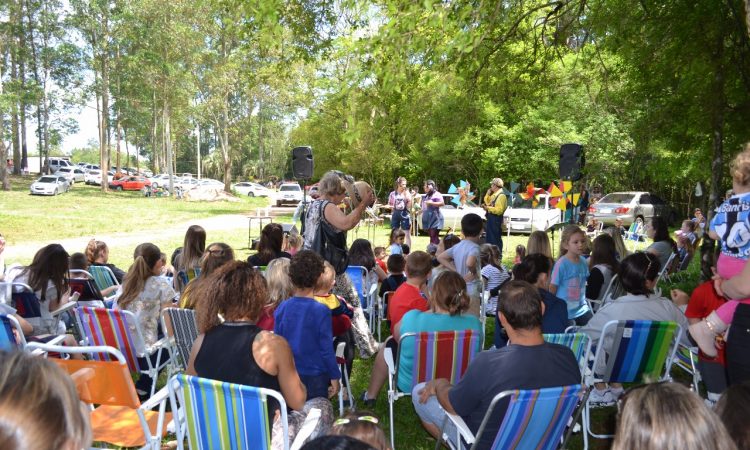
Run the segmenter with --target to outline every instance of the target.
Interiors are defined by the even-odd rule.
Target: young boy
[[[406,281],[406,278],[403,273],[406,265],[406,261],[405,256],[398,254],[388,256],[387,269],[389,276],[382,282],[379,294],[381,299],[385,293],[389,291],[396,291],[400,285]]]
[[[427,299],[423,293],[426,287],[427,280],[429,279],[432,267],[430,256],[426,252],[417,251],[410,254],[406,260],[406,281],[398,287],[394,293],[388,306],[388,317],[391,323],[391,332],[393,333],[394,328],[406,312],[415,309],[422,311],[427,311],[428,307]]]
[[[473,213],[465,215],[461,221],[461,226],[464,239],[444,252],[439,254],[437,258],[439,263],[448,269],[458,272],[464,279],[467,285],[467,292],[471,300],[469,312],[477,316],[479,315],[480,299],[479,258],[480,248],[479,244],[480,240],[480,236],[483,228],[483,222],[480,216]]]
[[[379,246],[374,248],[374,252],[377,264],[384,272],[388,272],[386,261],[386,257],[387,255],[385,247]]]
[[[335,270],[329,262],[325,261],[325,268],[323,273],[318,280],[315,287],[314,295],[314,299],[318,302],[328,307],[331,313],[332,330],[334,336],[339,336],[343,334],[351,328],[351,320],[353,312],[343,299],[332,293],[332,290],[335,284]]]

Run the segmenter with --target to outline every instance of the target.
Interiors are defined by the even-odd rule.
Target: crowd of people
[[[584,228],[571,224],[564,228],[555,260],[547,233],[535,230],[518,248],[511,268],[501,263],[502,242],[495,223],[504,208],[501,179],[494,179],[484,198],[489,220],[467,213],[461,220],[462,237],[450,232],[440,240],[442,198],[431,179],[424,183],[423,216],[431,241],[425,250],[411,248],[409,210],[414,199],[400,177],[389,200],[394,209],[389,247],[375,247],[365,238],[346,244],[346,232],[356,226],[373,195],[370,191],[348,214],[338,206],[346,195],[346,179],[340,172],[327,172],[319,182],[319,196],[308,204],[302,236],[288,236],[278,223],[263,228],[256,253],[240,262],[231,246],[221,242],[207,243],[207,231],[196,225],[188,228],[182,246],[169,257],[157,246],[147,242],[135,247],[132,264],[127,271],[110,264],[106,243],[93,239],[80,254],[69,255],[59,243],[42,247],[28,266],[6,269],[2,259],[4,240],[0,235],[0,269],[5,280],[29,284],[41,305],[41,317],[27,322],[6,302],[0,302],[0,314],[14,314],[28,340],[44,341],[68,331],[70,325],[51,313],[66,303],[87,300],[71,293],[69,270],[105,265],[121,284],[113,293],[112,308],[132,311],[147,347],[165,335],[158,318],[165,307],[194,309],[199,333],[187,362],[186,374],[279,391],[287,404],[288,438],[294,438],[312,409],[320,411],[320,420],[305,448],[391,448],[375,415],[361,408],[374,409],[389,375],[385,354],[388,348],[400,361],[396,386],[412,395],[413,409],[427,432],[439,439],[447,413],[459,415],[476,434],[496,394],[511,389],[533,389],[580,384],[582,368],[569,348],[544,341],[543,333],[563,333],[570,325],[589,335],[596,347],[612,348],[612,336],[601,336],[602,327],[611,320],[654,320],[675,322],[685,331],[681,342],[689,347],[693,338],[701,348],[700,369],[714,410],[680,383],[657,383],[628,389],[617,383],[595,383],[589,401],[599,405],[620,405],[614,448],[747,448],[750,436],[741,418],[750,390],[746,370],[735,377],[727,376],[728,353],[716,345],[725,329],[746,319],[743,306],[750,294],[750,270],[742,237],[747,235],[748,215],[730,213],[750,210],[750,147],[737,157],[732,166],[735,195],[727,200],[712,223],[684,222],[674,241],[661,218],[652,218],[645,229],[653,242],[644,252],[629,253],[623,242],[621,226],[606,228],[591,241]],[[21,353],[0,353],[0,448],[82,448],[90,445],[91,433],[71,381],[46,360]],[[406,333],[470,330],[481,335],[483,314],[495,320],[494,348],[478,352],[456,384],[441,377],[412,387],[414,347],[398,345]],[[658,275],[671,254],[686,246],[693,247],[703,231],[722,242],[717,279],[698,286],[691,295],[674,289],[668,299],[657,294]],[[355,350],[364,358],[375,356],[369,379],[367,389],[348,400],[360,410],[337,419],[330,400],[346,387],[334,349],[341,342],[347,343],[344,370],[356,373]],[[360,296],[345,269],[349,266],[365,267],[367,285],[380,284],[379,296],[389,295],[387,322],[392,338],[382,343],[376,341]],[[490,447],[506,407],[495,408],[479,447]],[[282,443],[279,405],[271,401],[274,448]],[[617,275],[625,294],[603,303],[608,285]],[[145,399],[153,380],[142,373],[136,383],[137,393]],[[60,431],[43,436],[28,431],[37,426]],[[41,413],[41,409],[65,411],[64,420]],[[38,402],[18,401],[35,391]],[[76,345],[75,337],[67,335],[65,345]],[[595,374],[603,373],[604,367],[590,367]]]

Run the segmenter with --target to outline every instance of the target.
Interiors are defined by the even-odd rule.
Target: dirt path
[[[148,236],[148,240],[155,241],[164,240],[178,236],[182,236],[190,225],[200,225],[209,232],[220,230],[243,230],[246,234],[248,227],[249,215],[233,214],[191,220],[180,224],[175,224],[165,228],[152,230],[142,230],[123,232],[118,232],[110,234],[96,234],[96,239],[104,241],[111,247],[123,246],[128,247],[134,247],[144,241],[144,235]],[[5,262],[30,260],[38,249],[52,242],[60,243],[66,249],[84,249],[92,236],[83,237],[69,238],[58,240],[52,239],[45,241],[31,241],[12,245],[6,248]]]

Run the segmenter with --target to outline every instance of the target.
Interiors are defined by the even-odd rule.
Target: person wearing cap
[[[486,243],[496,245],[499,249],[501,256],[503,251],[502,232],[503,215],[507,207],[507,198],[503,192],[503,180],[500,178],[495,178],[491,181],[491,185],[484,197],[483,207],[486,212]]]

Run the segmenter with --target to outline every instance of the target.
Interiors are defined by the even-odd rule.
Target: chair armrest
[[[146,348],[146,351],[149,355],[153,353],[161,348],[165,348],[169,346],[172,341],[170,337],[169,336],[165,336],[156,342],[152,345]]]
[[[67,302],[55,310],[50,313],[53,317],[61,314],[64,312],[69,311],[77,307],[77,303],[75,302]]]
[[[395,375],[395,364],[392,352],[392,349],[386,346],[384,349],[383,355],[385,360],[385,362],[388,368],[389,374],[391,376]]]
[[[318,425],[321,415],[321,410],[316,408],[311,408],[308,413],[302,426],[298,432],[289,450],[299,450]]]
[[[457,428],[461,436],[466,443],[471,444],[475,441],[475,437],[467,425],[461,417],[457,415],[448,413],[446,411],[447,420],[450,420]]]
[[[167,400],[168,396],[168,388],[169,387],[165,386],[158,391],[151,397],[147,400],[141,404],[140,409],[145,410],[150,410],[154,408],[162,403]]]

